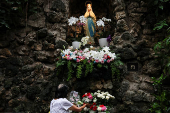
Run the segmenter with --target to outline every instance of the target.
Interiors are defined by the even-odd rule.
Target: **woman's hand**
[[[87,103],[86,102],[86,107],[90,108],[91,104]]]

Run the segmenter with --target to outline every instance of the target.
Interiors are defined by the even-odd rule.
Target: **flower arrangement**
[[[105,30],[106,22],[109,23],[107,22],[111,22],[111,19],[108,19],[104,17],[103,18],[98,20],[96,23],[98,27],[99,32],[97,36],[99,38],[103,38],[108,37],[108,36],[110,32]],[[108,23],[108,25],[109,25],[109,24]]]
[[[84,34],[84,32],[80,32],[82,31],[80,29],[84,26],[85,26],[87,20],[83,15],[78,18],[74,17],[70,17],[68,20],[68,25],[71,26],[75,26],[75,31],[74,29],[75,34],[73,35],[75,35],[73,39],[76,40],[80,41]],[[77,30],[78,27],[79,30]]]
[[[112,77],[115,74],[119,74],[118,70],[117,69],[118,65],[119,66],[124,64],[119,60],[120,58],[116,56],[116,54],[112,52],[111,52],[109,47],[103,47],[103,48],[95,51],[93,46],[90,46],[90,48],[86,48],[83,50],[73,49],[72,45],[70,48],[66,49],[61,51],[61,57],[56,60],[58,60],[56,64],[56,68],[58,69],[58,75],[61,70],[63,69],[61,69],[66,63],[68,70],[68,76],[67,80],[71,79],[74,72],[74,70],[76,70],[76,77],[79,78],[80,78],[82,74],[86,75],[84,76],[87,76],[87,74],[92,72],[95,65],[96,63],[97,67],[98,68],[99,68],[103,67],[107,69],[110,68],[112,73]],[[85,73],[81,73],[83,68],[85,71]],[[73,69],[73,68],[77,68],[77,69]]]
[[[116,98],[112,95],[108,93],[110,92],[103,92],[99,90],[98,91],[93,93],[89,93],[89,92],[84,94],[82,97],[82,100],[79,99],[79,101],[78,99],[75,105],[80,106],[84,104],[85,103],[89,103],[90,106],[86,106],[83,110],[82,112],[97,113],[95,112],[102,113],[110,113],[109,111],[112,106],[112,101]],[[76,95],[79,93],[74,91],[72,92],[71,93],[71,94]],[[72,111],[69,112],[73,113]],[[72,96],[71,99],[72,101]]]
[[[101,92],[99,89],[97,92],[91,93],[85,93],[82,97],[82,102],[86,103],[90,103],[91,104],[90,108],[85,107],[84,110],[85,112],[89,111],[90,113],[92,112],[96,112],[100,113],[100,112],[104,113],[108,112],[106,113],[109,113],[109,109],[112,107],[110,106],[111,104],[110,105],[111,101],[112,100],[116,98],[112,95],[108,93],[110,92]]]
[[[111,70],[111,74],[112,76],[116,75],[119,76],[119,72],[118,67],[123,64],[120,60],[120,58],[116,56],[117,55],[113,52],[111,52],[109,47],[105,47],[101,49],[95,50],[96,49],[92,46],[89,47],[91,48],[86,48],[83,50],[75,49],[74,50],[72,46],[69,48],[61,51],[61,56],[58,56],[60,57],[56,59],[57,61],[56,63],[57,75],[61,74],[63,69],[69,69],[65,72],[67,75],[67,81],[71,79],[73,74],[76,75],[77,78],[81,78],[82,75],[87,76],[88,74],[93,72],[93,68],[102,68],[102,67],[106,69],[110,69]],[[81,71],[84,70],[84,73]],[[67,67],[67,68],[64,67],[68,66]]]
[[[83,50],[72,50],[74,51],[70,50],[73,48],[71,46],[69,49],[63,50],[61,54],[62,58],[63,59],[72,60],[76,60],[74,61],[79,62],[86,59],[86,61],[87,59],[89,63],[91,62],[98,63],[102,63],[102,64],[106,62],[109,63],[115,59],[116,57],[115,53],[113,53],[109,51],[111,49],[108,47],[101,48],[103,49],[99,51],[95,51],[91,49],[87,48],[86,48]],[[93,47],[92,45],[91,48]]]

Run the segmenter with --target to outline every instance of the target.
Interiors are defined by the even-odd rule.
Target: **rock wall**
[[[63,45],[68,46],[66,41],[67,25],[67,21],[69,13],[69,0],[37,0],[39,9],[38,13],[29,16],[26,27],[24,22],[21,22],[20,29],[12,30],[9,31],[5,34],[1,35],[0,42],[0,98],[1,102],[0,107],[0,112],[38,112],[47,113],[49,110],[49,103],[53,97],[56,85],[65,80],[61,77],[56,77],[55,68],[56,57],[60,55],[60,50],[63,49]],[[148,112],[149,105],[154,99],[151,94],[154,92],[154,88],[152,87],[151,76],[159,76],[161,67],[159,65],[154,59],[153,45],[163,34],[152,32],[153,18],[147,14],[147,5],[144,1],[136,0],[110,0],[110,9],[112,13],[108,16],[116,23],[115,29],[113,29],[114,36],[111,45],[113,45],[115,52],[120,54],[121,59],[125,64],[122,72],[123,78],[122,82],[117,82],[112,78],[93,79],[96,81],[89,80],[89,78],[82,80],[74,78],[73,80],[67,83],[70,85],[71,89],[77,90],[83,92],[89,90],[95,90],[99,89],[104,90],[108,90],[114,94],[116,98],[113,112],[122,113],[144,113]],[[139,66],[139,70],[136,72],[128,72],[126,65],[129,62],[136,62]],[[98,75],[103,76],[103,72]],[[94,75],[98,76],[97,71]]]

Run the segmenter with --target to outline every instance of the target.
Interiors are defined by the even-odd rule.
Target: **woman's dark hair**
[[[56,87],[55,98],[66,98],[68,93],[69,87],[67,85],[63,84],[59,84],[57,88]]]

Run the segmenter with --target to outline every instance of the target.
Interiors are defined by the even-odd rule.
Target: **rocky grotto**
[[[139,0],[91,0],[93,3],[93,10],[98,18],[106,17],[111,18],[114,25],[111,31],[113,35],[112,40],[110,44],[115,53],[120,55],[121,61],[125,64],[120,68],[122,80],[118,81],[113,78],[101,77],[106,73],[102,71],[97,71],[91,75],[89,75],[84,79],[78,79],[74,76],[69,82],[62,76],[56,76],[56,65],[57,57],[60,56],[60,52],[63,48],[63,44],[66,48],[70,46],[67,41],[68,29],[68,18],[72,16],[80,16],[84,14],[85,10],[84,4],[86,0],[37,0],[39,11],[36,13],[29,16],[27,21],[27,25],[25,25],[24,20],[20,22],[20,27],[16,29],[12,29],[1,36],[0,41],[0,112],[13,112],[36,113],[49,113],[50,102],[53,98],[56,86],[60,83],[63,82],[67,83],[70,88],[70,91],[73,90],[83,93],[89,90],[93,91],[100,90],[107,90],[115,96],[112,112],[115,113],[149,113],[148,109],[150,108],[150,103],[155,100],[153,94],[155,90],[152,84],[151,77],[154,76],[159,76],[161,73],[161,67],[155,59],[153,47],[165,34],[153,31],[153,24],[155,20],[151,13],[148,13],[148,6],[147,2]],[[138,71],[128,71],[127,63],[138,63]]]

